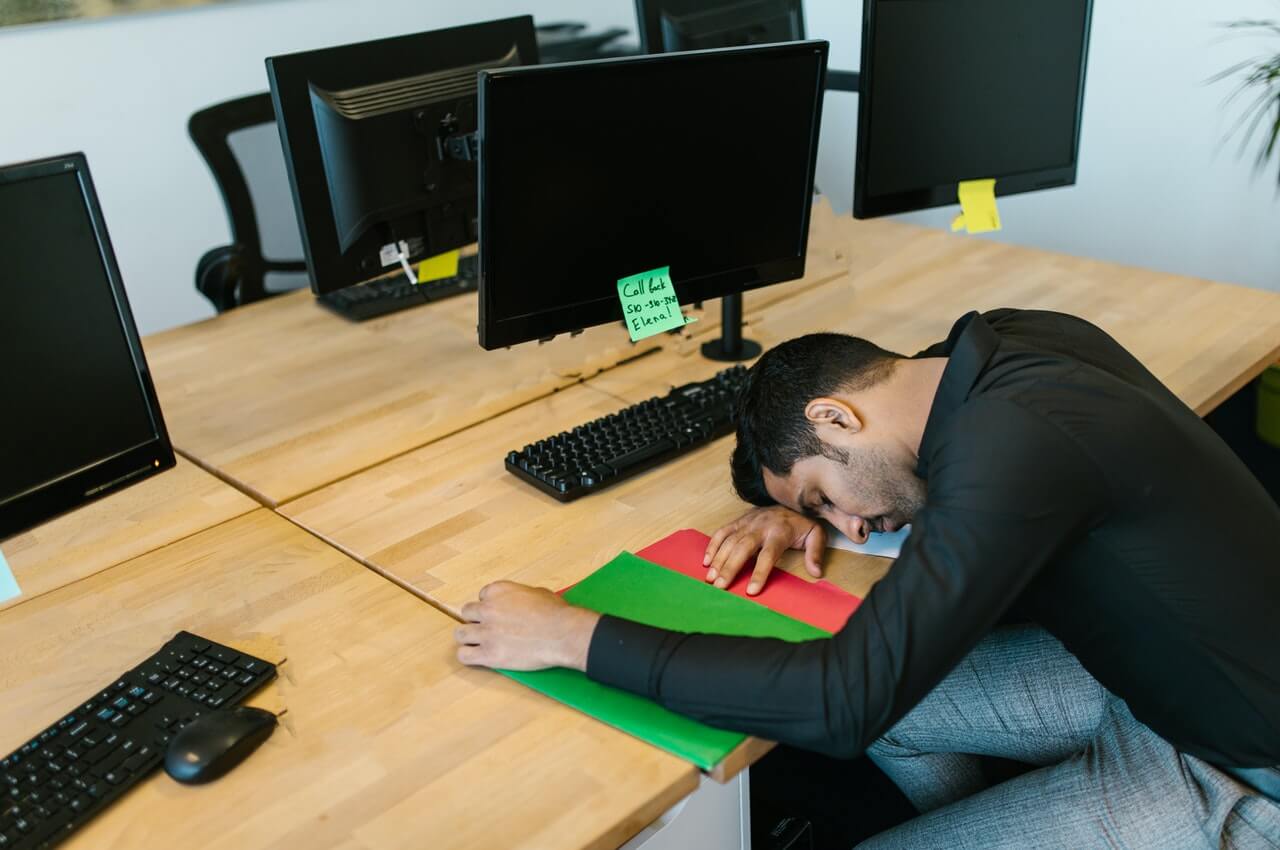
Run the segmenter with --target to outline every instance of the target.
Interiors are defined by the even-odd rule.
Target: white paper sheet
[[[912,529],[909,524],[894,532],[872,533],[866,544],[858,544],[827,523],[827,548],[836,548],[890,559],[898,557],[902,545]]]

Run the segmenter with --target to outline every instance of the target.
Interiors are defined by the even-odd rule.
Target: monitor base
[[[714,361],[727,362],[736,362],[754,359],[762,353],[762,346],[755,341],[739,338],[735,347],[731,346],[725,339],[721,338],[704,343],[700,348],[703,356]]]

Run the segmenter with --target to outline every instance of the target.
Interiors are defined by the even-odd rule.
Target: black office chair
[[[230,224],[232,244],[211,249],[198,260],[195,276],[196,288],[221,312],[308,284],[305,261],[268,259],[266,255],[299,257],[302,253],[301,240],[269,93],[260,93],[217,104],[192,114],[188,124],[189,134],[211,170],[224,201]],[[251,173],[252,184],[245,178]]]

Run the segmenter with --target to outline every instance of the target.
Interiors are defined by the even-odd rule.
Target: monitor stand
[[[722,306],[721,337],[703,344],[701,350],[704,357],[715,361],[734,362],[753,359],[762,352],[762,346],[757,342],[743,338],[742,315],[742,293],[721,297]]]

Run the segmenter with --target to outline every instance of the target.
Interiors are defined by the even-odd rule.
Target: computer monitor
[[[537,63],[537,50],[532,17],[520,17],[267,58],[266,66],[313,291],[319,295],[372,280],[414,262],[476,241],[476,75],[482,69]]]
[[[964,180],[994,178],[998,196],[1074,184],[1075,180],[1092,0],[946,0],[865,0],[853,215],[864,218],[957,203],[957,183]]]
[[[681,303],[697,302],[800,277],[804,270],[827,52],[827,42],[809,41],[755,47],[665,54],[483,72],[480,83],[480,342],[490,349],[623,319],[616,282],[628,276],[668,265]]]
[[[79,153],[0,168],[0,253],[4,266],[0,281],[0,349],[3,353],[3,414],[0,424],[0,541],[58,514],[174,466],[174,457],[84,155]]]
[[[762,44],[805,39],[805,33],[801,0],[720,0],[714,3],[703,0],[635,0],[642,50],[647,53],[669,52]]]

